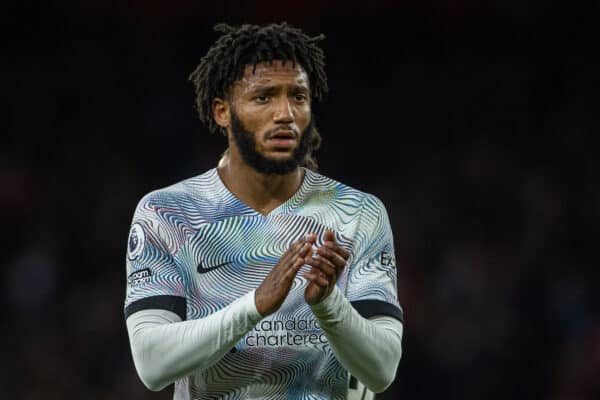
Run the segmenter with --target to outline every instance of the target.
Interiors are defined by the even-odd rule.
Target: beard
[[[246,130],[238,116],[232,108],[231,113],[231,128],[234,140],[238,148],[243,161],[259,173],[282,175],[290,173],[302,165],[307,155],[311,152],[311,148],[310,144],[314,129],[313,117],[307,127],[301,134],[299,143],[290,158],[281,160],[267,157],[257,151],[256,138],[255,133]]]

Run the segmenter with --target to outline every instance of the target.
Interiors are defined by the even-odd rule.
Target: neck
[[[235,147],[230,146],[229,155],[219,163],[218,172],[223,182],[230,192],[245,204],[264,215],[267,214],[289,199],[299,188],[304,177],[304,170],[301,168],[297,168],[291,172],[283,175],[273,174],[264,174],[257,171],[245,163],[237,153]]]

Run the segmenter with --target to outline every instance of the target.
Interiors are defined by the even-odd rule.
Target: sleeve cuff
[[[255,298],[255,290],[252,291],[243,296],[239,300],[243,306],[245,311],[249,318],[257,323],[264,318],[258,311],[256,307]]]
[[[319,303],[311,306],[313,312],[320,322],[331,323],[342,322],[344,313],[349,310],[345,306],[349,307],[350,304],[336,285],[329,296]]]
[[[186,298],[178,296],[166,295],[161,295],[157,296],[153,296],[140,299],[133,302],[126,306],[124,311],[126,319],[133,314],[138,311],[150,309],[159,309],[173,312],[179,316],[183,322],[186,320],[186,315],[187,303]]]
[[[318,304],[311,306],[313,313],[321,320],[331,322],[339,322],[348,310],[347,306],[350,305],[363,317],[367,319],[376,316],[387,316],[392,317],[404,324],[404,314],[402,308],[382,300],[369,299],[350,301],[344,296],[337,286],[328,297]]]

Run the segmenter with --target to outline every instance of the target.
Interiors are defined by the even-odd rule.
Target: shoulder
[[[204,202],[209,201],[217,195],[219,191],[216,189],[218,185],[218,175],[215,169],[211,169],[199,175],[186,179],[165,187],[154,190],[144,195],[139,202],[137,208],[151,209],[178,208],[187,203]]]
[[[135,210],[135,218],[146,218],[162,220],[163,223],[172,224],[180,226],[194,226],[213,221],[216,217],[215,212],[222,207],[224,192],[223,188],[215,168],[202,174],[186,179],[166,187],[157,189],[148,193],[141,198]]]
[[[314,171],[306,170],[307,187],[308,195],[311,196],[328,197],[333,200],[337,200],[343,203],[350,204],[367,212],[373,212],[378,213],[385,212],[385,207],[382,201],[376,196],[370,193],[360,190]]]

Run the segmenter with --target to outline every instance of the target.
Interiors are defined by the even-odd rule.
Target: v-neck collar
[[[227,203],[235,203],[239,208],[244,210],[243,214],[250,214],[267,218],[282,214],[289,214],[301,204],[309,185],[310,176],[313,172],[306,168],[302,167],[304,171],[304,175],[301,183],[298,189],[286,200],[268,213],[264,214],[247,205],[231,192],[227,187],[220,176],[216,167],[211,170],[211,171],[214,176],[221,192],[225,195]]]

